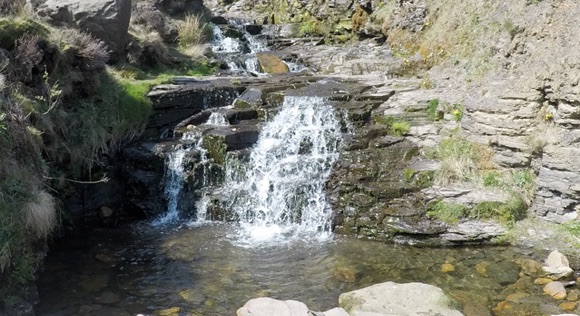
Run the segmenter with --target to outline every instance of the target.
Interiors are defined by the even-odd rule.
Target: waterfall
[[[261,70],[257,59],[255,55],[256,53],[269,51],[266,40],[257,38],[246,31],[244,24],[237,21],[230,21],[229,26],[237,29],[242,36],[238,38],[227,37],[217,25],[213,27],[213,39],[211,47],[213,52],[225,62],[232,73],[244,75],[265,75]],[[307,70],[305,66],[299,64],[288,62],[284,62],[288,65],[290,72],[301,72]]]
[[[230,125],[228,120],[227,119],[223,114],[216,112],[212,112],[209,117],[206,123],[206,124],[211,125],[222,126],[226,126]]]
[[[207,156],[207,152],[202,145],[202,137],[197,133],[186,132],[181,138],[180,143],[174,146],[172,151],[167,156],[166,161],[166,167],[164,177],[164,194],[167,201],[167,209],[166,213],[155,219],[152,223],[154,225],[161,225],[176,222],[180,220],[180,213],[179,202],[187,174],[184,163],[187,155],[194,150],[200,152],[200,159],[199,163],[203,165],[203,173],[204,177],[203,182],[204,189],[202,197],[205,197],[205,192],[207,168],[208,161]],[[204,207],[204,211],[206,207],[198,201],[195,207]],[[205,216],[205,211],[202,212]]]
[[[179,211],[178,204],[181,191],[182,191],[186,174],[183,162],[186,155],[192,148],[183,144],[177,146],[178,148],[171,152],[169,154],[166,159],[167,160],[164,178],[165,187],[164,190],[165,197],[167,201],[167,211],[165,214],[154,220],[153,225],[160,225],[170,223],[179,220]]]
[[[309,235],[325,238],[331,235],[331,209],[326,199],[324,189],[334,163],[338,159],[341,142],[341,135],[339,119],[333,107],[327,104],[323,98],[315,97],[290,97],[286,96],[281,110],[271,121],[266,124],[257,143],[251,152],[249,162],[237,168],[228,168],[224,187],[230,210],[236,214],[242,227],[242,241],[251,243],[276,239],[287,240],[294,236],[305,233]]]

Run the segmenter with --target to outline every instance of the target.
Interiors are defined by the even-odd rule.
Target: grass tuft
[[[191,15],[186,15],[183,21],[178,24],[178,39],[179,45],[183,47],[187,47],[195,45],[199,45],[205,43],[208,39],[206,33],[207,23],[203,23],[201,16]]]
[[[32,200],[24,204],[23,209],[26,219],[26,227],[38,238],[46,238],[54,229],[58,223],[55,200],[51,195],[44,191],[37,191],[32,194]]]

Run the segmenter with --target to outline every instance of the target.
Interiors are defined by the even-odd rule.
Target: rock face
[[[352,316],[374,315],[379,316],[392,316],[390,315],[405,316],[439,315],[454,316],[462,316],[461,312],[450,308],[451,300],[444,294],[442,290],[434,286],[420,283],[413,283],[399,284],[392,282],[386,282],[358,290],[341,294],[339,298],[339,305],[347,311]]]
[[[128,34],[128,29],[131,16],[131,0],[92,0],[88,1],[78,0],[48,0],[37,8],[38,14],[52,24],[60,26],[74,27],[89,33],[104,42],[108,47],[111,52],[111,59],[116,60],[124,52]]]

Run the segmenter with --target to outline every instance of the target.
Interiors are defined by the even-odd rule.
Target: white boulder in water
[[[302,302],[291,300],[282,301],[266,297],[262,297],[249,300],[244,306],[237,310],[237,316],[274,316],[272,315],[281,316],[309,316],[309,311],[307,306]]]
[[[386,282],[350,292],[341,294],[339,298],[339,305],[343,308],[352,316],[372,315],[377,316],[419,316],[432,315],[463,316],[462,313],[452,308],[452,300],[447,297],[440,288],[431,285],[419,283],[410,283],[400,284],[392,282]]]
[[[566,256],[557,250],[553,250],[549,255],[545,262],[545,266],[543,267],[543,271],[547,273],[549,278],[556,280],[564,278],[572,275],[573,271],[569,265],[569,261]]]

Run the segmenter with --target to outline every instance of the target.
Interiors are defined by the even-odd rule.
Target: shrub
[[[32,20],[17,18],[0,18],[0,48],[11,50],[15,47],[17,39],[27,36],[38,36],[42,38],[46,38],[50,31],[42,25]]]
[[[36,35],[26,35],[21,38],[17,39],[15,44],[14,53],[16,61],[20,64],[21,76],[23,80],[27,82],[32,80],[32,73],[33,69],[39,65],[43,59],[44,53],[39,46],[39,37]]]
[[[74,29],[64,29],[51,33],[52,41],[58,43],[66,60],[67,64],[79,67],[83,70],[90,71],[98,71],[104,69],[110,56],[110,53],[105,43],[95,38],[90,34]]]

